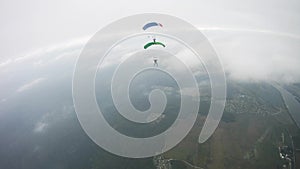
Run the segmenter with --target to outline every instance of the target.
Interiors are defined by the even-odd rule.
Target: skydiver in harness
[[[158,67],[158,58],[157,57],[153,57],[154,65],[154,66]],[[153,38],[153,42],[156,42],[156,40],[157,39]]]
[[[153,57],[154,65],[154,66],[158,67],[158,58],[157,57]]]

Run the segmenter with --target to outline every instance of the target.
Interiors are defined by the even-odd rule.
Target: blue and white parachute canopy
[[[143,26],[143,30],[145,30],[149,28],[154,26],[158,26],[162,27],[164,26],[160,23],[154,22],[150,22],[148,23]]]

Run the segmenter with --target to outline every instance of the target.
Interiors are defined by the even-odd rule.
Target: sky
[[[35,56],[42,57],[50,52],[55,53],[59,49],[78,47],[80,50],[89,38],[107,24],[123,17],[135,14],[152,12],[172,15],[185,20],[199,28],[208,38],[218,54],[229,77],[237,80],[266,81],[272,80],[285,83],[300,82],[300,29],[300,1],[294,0],[247,0],[243,1],[235,0],[220,1],[222,0],[196,1],[187,0],[183,1],[162,0],[142,1],[138,0],[126,1],[102,1],[60,0],[44,1],[30,0],[26,1],[2,0],[0,4],[0,20],[1,24],[0,31],[0,74],[2,66],[16,66],[15,61],[21,62],[23,57],[32,58],[31,62],[38,62]],[[58,58],[57,54],[51,58]]]

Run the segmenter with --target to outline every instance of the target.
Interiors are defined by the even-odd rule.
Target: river
[[[285,89],[279,85],[274,83],[272,85],[280,92],[286,106],[291,116],[295,122],[298,127],[299,129],[300,127],[300,104],[296,99],[294,95],[293,95]]]

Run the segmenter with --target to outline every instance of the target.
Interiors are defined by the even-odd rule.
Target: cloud
[[[211,42],[223,63],[224,68],[229,78],[242,81],[275,81],[283,83],[291,83],[300,82],[300,60],[299,53],[300,55],[300,36],[296,34],[292,34],[284,32],[278,32],[270,30],[242,29],[237,28],[210,27],[206,28],[201,28]]]
[[[241,32],[245,33],[246,32],[251,33],[255,33],[268,34],[274,36],[280,36],[289,38],[296,39],[300,40],[300,35],[296,34],[294,34],[286,32],[281,32],[269,30],[259,29],[240,28],[228,27],[214,27],[216,26],[208,27],[203,27],[199,26],[198,29],[205,32],[206,31],[224,31],[237,32]]]
[[[225,27],[219,26],[203,27],[199,26],[199,30],[203,32],[209,40],[215,49],[222,62],[227,75],[234,80],[251,81],[277,81],[283,83],[291,83],[300,82],[300,56],[299,58],[300,50],[300,35],[292,33],[263,29],[255,29],[236,27]],[[85,36],[65,43],[61,43],[53,46],[37,50],[25,56],[7,60],[0,63],[0,70],[5,67],[13,67],[17,63],[32,63],[36,66],[44,66],[51,63],[55,64],[62,61],[68,57],[78,55],[75,51],[80,51],[91,36]],[[128,56],[123,54],[121,58],[116,57],[125,52],[117,49],[117,54],[106,59],[106,62],[101,66],[106,67],[114,65]],[[19,92],[24,90],[40,81],[36,81],[23,86],[18,89]],[[122,45],[121,49],[125,47]]]
[[[18,92],[22,92],[30,89],[34,87],[39,84],[45,80],[45,78],[39,78],[37,79],[36,79],[26,84],[25,84],[17,89],[16,91]]]
[[[0,63],[0,70],[10,66],[16,66],[14,65],[19,64],[30,63],[36,65],[44,65],[47,63],[57,61],[67,56],[70,56],[67,54],[74,53],[74,50],[80,50],[90,37],[91,36],[85,36],[79,38],[73,39],[68,41],[45,47],[35,50],[21,56],[18,56],[4,60]]]
[[[60,120],[64,120],[70,117],[71,117],[72,113],[74,113],[74,109],[73,105],[65,105],[61,107],[58,109],[60,110],[56,110],[49,112],[46,113],[36,122],[34,127],[33,130],[34,133],[40,133],[44,132],[49,128],[55,124],[55,122],[59,121]]]
[[[199,30],[203,32],[209,40],[216,51],[223,65],[228,78],[240,81],[263,81],[267,82],[272,81],[277,81],[283,83],[291,83],[300,82],[300,59],[299,55],[300,53],[300,35],[292,33],[279,31],[268,29],[255,29],[236,27],[199,27]],[[202,70],[194,60],[185,60],[193,69],[197,68]],[[110,61],[115,63],[120,59],[113,56]],[[187,51],[182,50],[179,54],[188,55]],[[173,65],[174,69],[178,69],[179,68]],[[185,59],[184,57],[180,59]]]
[[[3,98],[0,100],[0,104],[2,102],[6,102],[7,100],[7,98]]]
[[[48,125],[47,123],[42,122],[38,122],[35,126],[34,130],[32,130],[36,133],[39,133],[44,132],[46,128]]]

